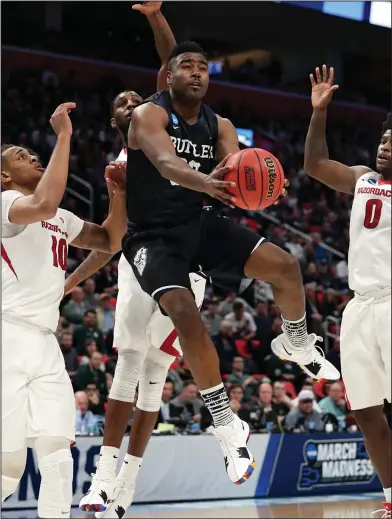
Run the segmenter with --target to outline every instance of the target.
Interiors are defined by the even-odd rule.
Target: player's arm
[[[161,9],[162,2],[154,1],[147,1],[142,4],[137,4],[132,6],[132,9],[137,10],[146,15],[147,18],[153,32],[156,49],[161,61],[161,67],[158,73],[157,80],[157,91],[167,89],[167,62],[171,52],[176,45],[176,41],[172,31],[166,19],[163,15],[160,9]]]
[[[57,140],[47,168],[36,188],[34,194],[21,197],[15,200],[9,210],[8,218],[10,222],[19,225],[26,225],[37,222],[52,219],[56,214],[57,210],[64,195],[68,174],[71,134],[72,136],[72,125],[68,114],[70,110],[77,106],[73,103],[64,103],[57,108],[51,117],[50,122],[57,136]]]
[[[227,119],[217,116],[218,124],[218,137],[216,151],[216,157],[218,161],[222,160],[229,154],[234,154],[240,150],[239,145],[238,136],[234,126],[229,119]]]
[[[94,250],[88,256],[72,274],[66,279],[65,284],[65,288],[64,295],[66,295],[72,291],[75,287],[90,277],[94,274],[104,266],[112,259],[114,255],[110,253],[106,253]]]
[[[358,166],[350,167],[338,162],[329,159],[328,149],[326,139],[326,131],[327,107],[332,98],[334,92],[338,87],[338,85],[333,85],[334,72],[333,67],[327,72],[327,68],[324,64],[321,73],[319,68],[316,68],[316,80],[312,73],[310,76],[312,87],[312,99],[313,111],[305,143],[304,169],[310,176],[323,183],[335,190],[350,194],[354,193],[355,185],[359,177],[371,169],[362,166]]]
[[[224,189],[232,185],[232,183],[216,179],[221,178],[232,168],[220,163],[211,175],[206,175],[193,169],[182,159],[177,156],[172,142],[169,135],[166,131],[168,120],[167,112],[162,108],[152,103],[146,103],[136,108],[133,113],[128,136],[130,148],[140,148],[146,156],[157,169],[163,178],[167,179],[180,186],[199,192],[204,192],[228,204],[233,199]]]
[[[109,213],[106,219],[101,226],[90,222],[85,222],[81,231],[77,237],[70,244],[80,248],[95,250],[106,253],[115,253],[121,250],[121,245],[122,239],[126,231],[127,216],[126,215],[126,204],[125,187],[124,182],[120,181],[116,182],[112,178],[118,178],[118,175],[125,166],[121,163],[111,163],[105,170],[106,179],[108,183],[109,201]]]

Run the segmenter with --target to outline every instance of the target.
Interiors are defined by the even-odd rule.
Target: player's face
[[[16,186],[34,191],[42,176],[45,170],[38,160],[36,156],[30,154],[26,149],[17,146],[10,148],[3,153],[2,170],[2,184],[5,185]]]
[[[124,133],[128,131],[129,126],[133,110],[143,101],[141,97],[134,91],[124,91],[118,95],[115,99],[113,103],[113,110],[114,116],[111,120],[111,124],[113,128],[117,128]]]
[[[386,178],[391,179],[392,177],[392,171],[391,148],[391,130],[387,130],[383,135],[379,146],[377,152],[376,167],[378,172]]]
[[[206,59],[203,55],[196,53],[185,53],[178,56],[173,62],[172,70],[168,72],[168,82],[169,86],[175,95],[185,101],[189,101],[198,102],[204,98],[207,92],[209,81],[208,63]]]

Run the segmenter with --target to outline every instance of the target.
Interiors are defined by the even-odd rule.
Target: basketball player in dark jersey
[[[162,311],[170,317],[178,333],[184,354],[215,424],[211,431],[219,441],[225,457],[226,469],[231,480],[239,484],[252,473],[255,461],[246,446],[250,428],[232,412],[221,380],[217,353],[203,324],[190,287],[189,272],[201,271],[214,278],[221,277],[223,287],[232,289],[232,281],[242,277],[262,279],[272,284],[275,298],[282,312],[283,332],[275,341],[275,351],[285,350],[292,360],[303,365],[304,371],[314,378],[338,379],[341,375],[316,349],[317,336],[307,334],[305,315],[305,301],[299,264],[293,257],[250,230],[219,214],[210,207],[202,208],[207,195],[231,205],[234,201],[226,190],[229,184],[222,179],[229,169],[225,164],[227,155],[238,151],[238,139],[232,123],[216,115],[203,101],[208,88],[208,62],[199,44],[188,42],[179,45],[174,49],[168,62],[168,90],[157,93],[134,110],[128,133],[127,193],[128,231],[123,241],[123,252],[132,267],[141,287],[158,302]]]

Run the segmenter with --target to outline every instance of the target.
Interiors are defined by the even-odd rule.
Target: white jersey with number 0
[[[2,267],[2,319],[56,331],[59,315],[59,307],[64,291],[65,274],[67,266],[67,255],[69,243],[73,241],[81,231],[84,223],[81,219],[66,210],[58,209],[55,217],[49,220],[23,226],[14,224],[9,221],[9,210],[16,199],[25,195],[17,191],[4,191],[2,195],[2,241],[1,245]]]
[[[349,285],[351,289],[361,296],[367,295],[372,296],[372,294],[391,286],[391,181],[382,181],[376,172],[370,172],[361,176],[356,184],[350,222],[350,242],[348,267],[349,265]]]

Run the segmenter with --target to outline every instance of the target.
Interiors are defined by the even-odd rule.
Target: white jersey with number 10
[[[352,290],[361,296],[369,295],[369,297],[381,290],[391,286],[391,181],[382,181],[376,172],[369,172],[359,178],[356,184],[350,222],[350,241],[348,265],[349,269],[349,285]]]

